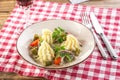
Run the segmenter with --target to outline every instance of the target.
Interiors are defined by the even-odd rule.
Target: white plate
[[[83,61],[93,52],[95,45],[95,43],[93,35],[91,31],[83,25],[79,23],[73,21],[67,20],[48,20],[40,22],[39,22],[32,25],[27,28],[22,32],[17,41],[17,49],[21,57],[28,62],[34,65],[39,67],[43,67],[49,69],[58,69],[69,67],[77,64]],[[46,29],[45,28],[52,30],[51,31],[55,30],[53,29],[57,27],[61,27],[62,28],[69,33],[70,33],[77,37],[78,40],[83,41],[84,41],[84,45],[82,46],[82,50],[76,60],[70,63],[66,64],[62,66],[49,66],[45,67],[35,62],[29,55],[28,47],[30,43],[33,38],[34,34],[39,33],[37,34],[41,34],[42,29]]]

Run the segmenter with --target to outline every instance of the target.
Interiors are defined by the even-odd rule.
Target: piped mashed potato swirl
[[[62,44],[62,46],[65,46],[65,49],[75,52],[74,54],[77,55],[80,53],[80,49],[79,40],[78,42],[77,38],[70,34],[68,34],[67,37],[66,42],[65,40]]]
[[[52,61],[54,57],[54,52],[52,48],[50,46],[46,41],[43,41],[41,44],[41,45],[38,50],[38,54],[40,62],[44,65],[46,65],[46,63]]]
[[[46,43],[52,44],[53,42],[52,35],[52,31],[51,31],[48,29],[43,29],[42,32],[42,40],[48,42]]]

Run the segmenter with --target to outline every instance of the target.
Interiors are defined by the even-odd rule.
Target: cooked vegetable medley
[[[34,34],[33,41],[30,43],[29,48],[30,56],[37,62],[45,66],[54,65],[61,65],[71,62],[75,60],[75,57],[79,55],[80,51],[81,48],[80,43],[77,39],[76,37],[71,34],[68,34],[65,30],[60,27],[56,28],[55,28],[53,32],[48,29],[46,29],[42,30],[42,34],[41,35],[39,34]]]

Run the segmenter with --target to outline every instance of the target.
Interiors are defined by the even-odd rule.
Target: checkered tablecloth
[[[100,23],[103,27],[104,32],[107,37],[109,40],[115,51],[118,55],[119,56],[118,60],[115,61],[110,58],[110,56],[107,60],[103,60],[97,47],[96,46],[92,54],[83,62],[79,64],[69,68],[58,70],[48,70],[34,66],[28,63],[21,58],[17,51],[16,47],[16,43],[17,39],[19,36],[20,35],[16,33],[19,27],[22,31],[25,24],[25,15],[22,9],[21,9],[16,5],[14,9],[9,17],[5,23],[1,31],[0,32],[0,71],[7,72],[14,72],[20,74],[20,75],[38,77],[44,77],[51,80],[87,80],[120,80],[120,8],[115,9],[109,8],[108,9],[102,8],[91,7],[78,5],[68,4],[63,4],[47,2],[43,2],[39,0],[35,0],[35,1],[29,12],[30,12],[29,20],[31,24],[34,23],[45,20],[50,19],[60,19],[71,20],[76,21],[80,23],[82,22],[81,20],[80,13],[83,12],[91,12],[91,11],[95,13]],[[102,43],[103,46],[107,53],[107,51],[105,45]]]

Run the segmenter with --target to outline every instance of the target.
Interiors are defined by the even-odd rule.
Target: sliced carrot
[[[33,47],[34,46],[38,46],[39,42],[39,39],[38,39],[34,41],[29,45]]]
[[[54,64],[59,65],[60,65],[61,61],[61,57],[57,57],[56,59],[55,57]]]

